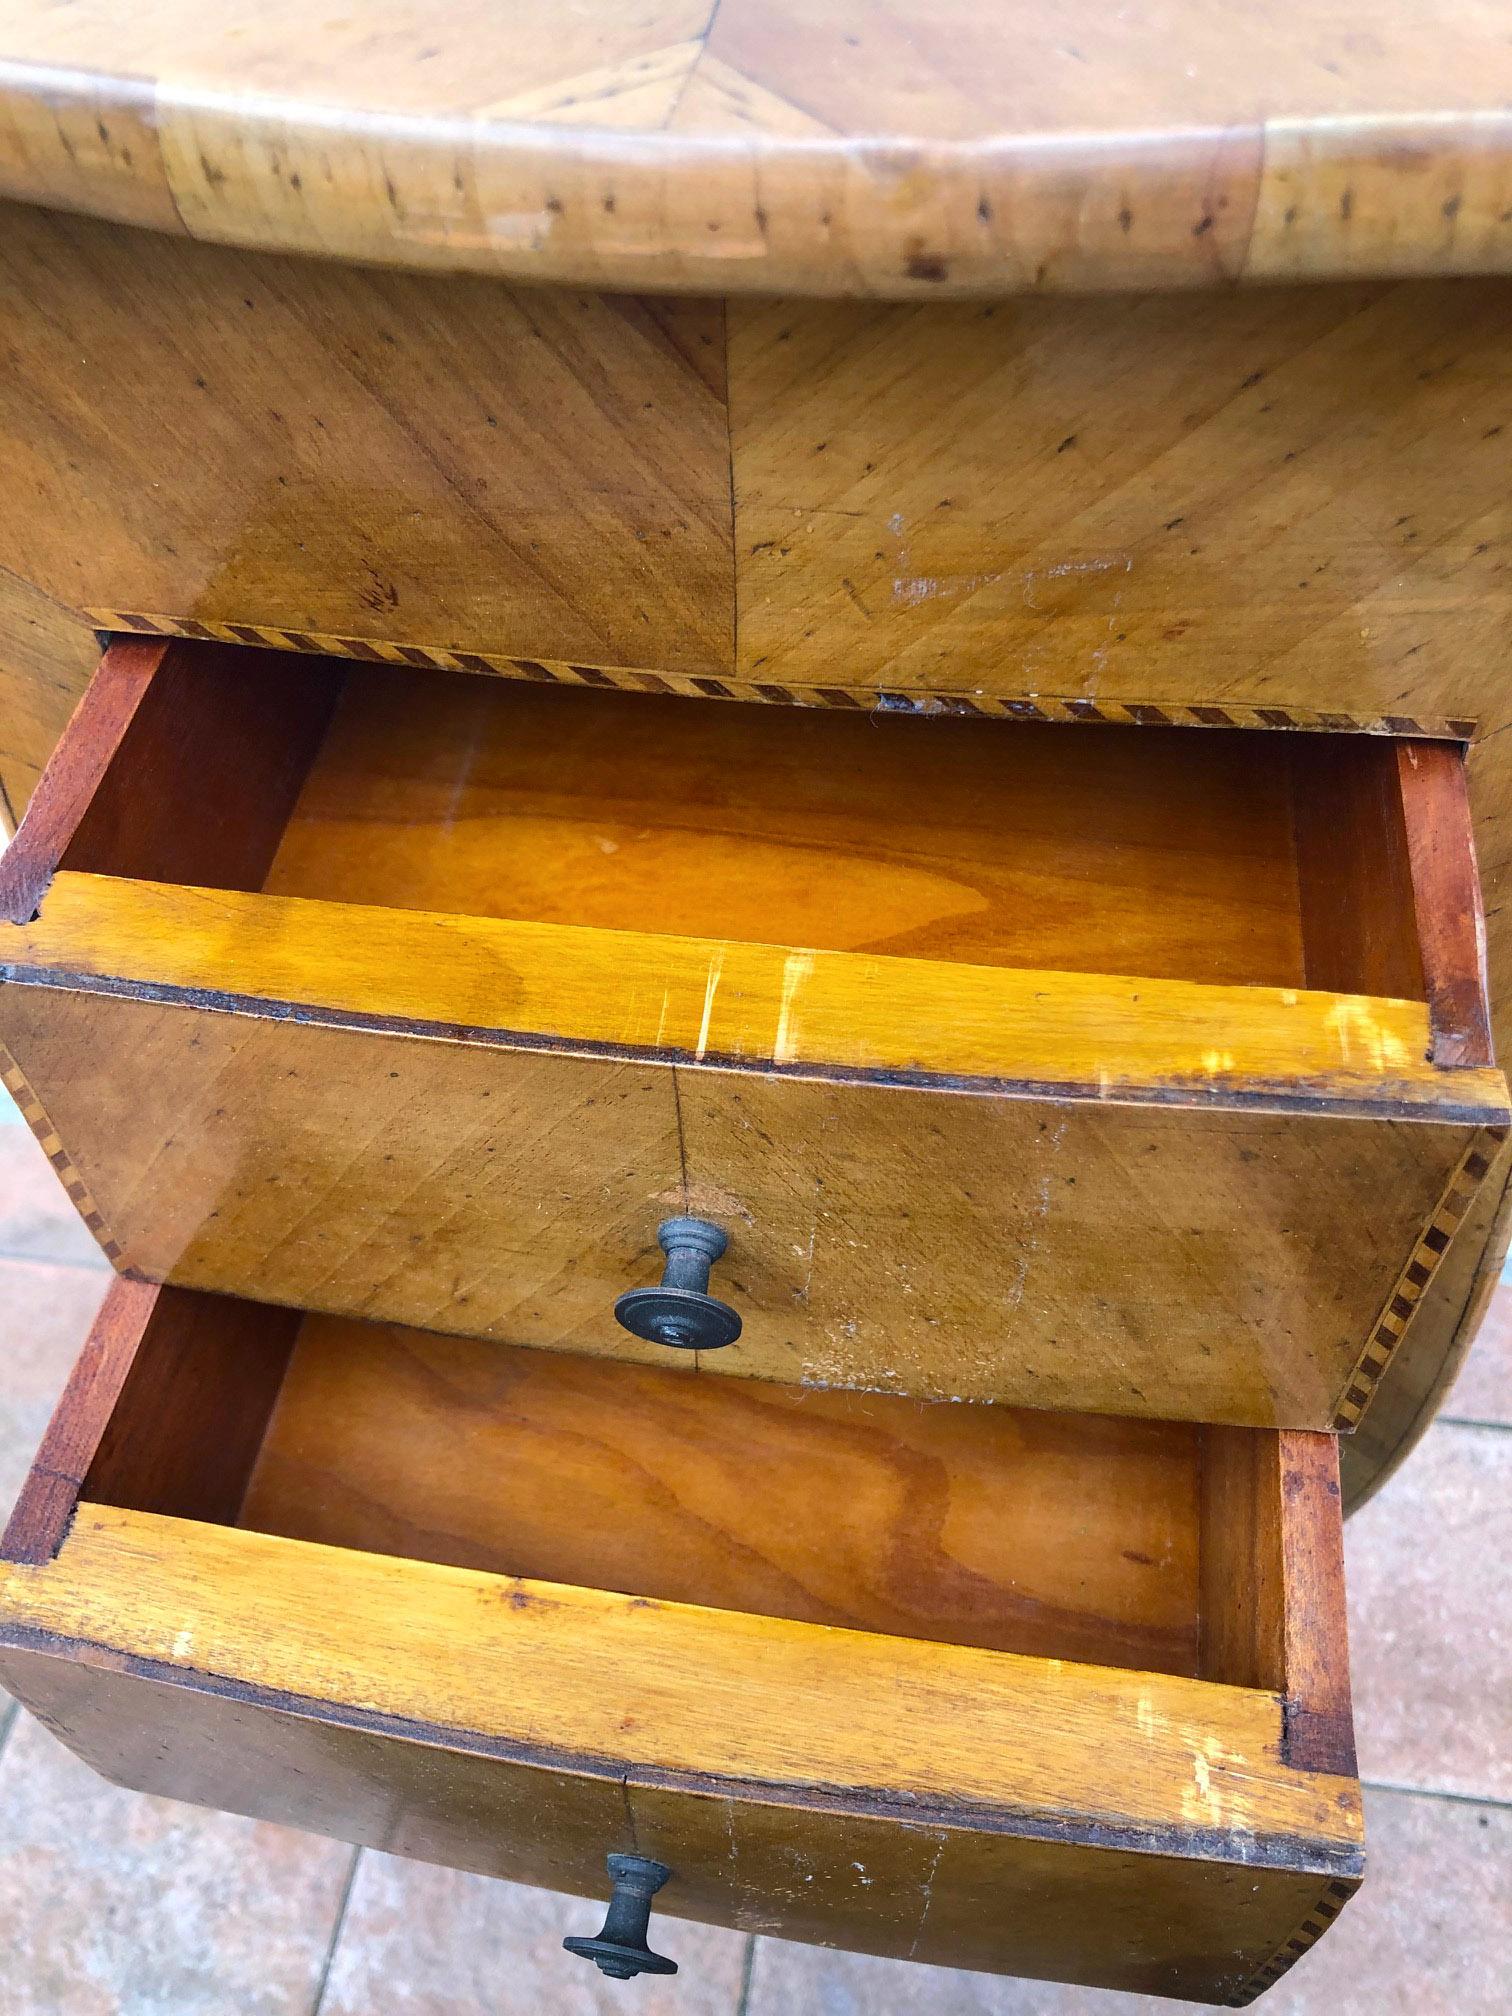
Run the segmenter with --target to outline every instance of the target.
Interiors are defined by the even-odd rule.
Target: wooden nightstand
[[[0,869],[0,1030],[8,1083],[120,1276],[36,1461],[0,1559],[0,1676],[82,1755],[119,1780],[572,1892],[621,1891],[597,1957],[616,1971],[647,1907],[882,1953],[1228,2002],[1253,1998],[1328,1926],[1361,1874],[1339,1522],[1415,1440],[1459,1361],[1506,1243],[1511,691],[1505,673],[1512,173],[1505,43],[1449,6],[1268,19],[1197,0],[1161,17],[1017,6],[658,9],[370,9],[336,23],[159,1],[146,11],[18,6],[0,36],[0,253],[7,351],[0,387],[0,789],[22,825]]]

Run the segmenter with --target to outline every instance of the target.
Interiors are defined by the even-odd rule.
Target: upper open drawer
[[[657,1221],[678,1211],[716,1220],[730,1237],[715,1283],[745,1326],[704,1368],[803,1383],[1261,1425],[1353,1426],[1508,1123],[1487,1034],[1479,900],[1459,747],[1349,735],[1019,725],[691,703],[181,643],[130,642],[107,654],[0,872],[6,916],[0,1034],[17,1061],[16,1087],[110,1250],[147,1277],[536,1345],[659,1360],[667,1351],[616,1326],[616,1297],[655,1276]]]

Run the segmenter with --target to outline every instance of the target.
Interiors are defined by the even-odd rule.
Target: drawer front
[[[1261,1425],[1329,1427],[1355,1419],[1490,1159],[1490,1131],[1469,1125],[944,1093],[545,1053],[118,998],[74,989],[12,985],[0,990],[0,1034],[26,1068],[17,1093],[66,1156],[121,1264],[154,1279],[540,1346],[664,1362],[679,1355],[619,1328],[614,1301],[660,1269],[655,1228],[666,1215],[687,1211],[719,1223],[731,1243],[710,1284],[743,1318],[738,1342],[700,1355],[700,1369],[804,1384]]]
[[[511,1761],[444,1730],[392,1727],[379,1731],[310,1703],[276,1703],[242,1686],[189,1681],[161,1667],[126,1674],[83,1658],[5,1648],[0,1624],[0,1680],[85,1762],[115,1784],[559,1893],[562,1935],[598,1930],[608,1853],[649,1855],[674,1871],[652,1918],[650,1945],[686,1966],[677,1918],[899,1959],[1220,2003],[1243,2003],[1262,1990],[1330,1925],[1352,1893],[1357,1877],[1249,1864],[1237,1857],[1164,1855],[1075,1842],[1047,1816],[1043,1839],[820,1806],[800,1796],[781,1804],[734,1789],[685,1789]]]
[[[622,1450],[616,1396],[648,1379],[634,1367],[580,1367],[581,1404],[564,1417],[524,1351],[514,1380],[488,1344],[385,1331],[362,1365],[361,1326],[125,1281],[108,1298],[0,1542],[0,1678],[85,1759],[116,1781],[550,1888],[603,1895],[605,1855],[635,1851],[668,1865],[667,1913],[900,1957],[1204,1999],[1245,2000],[1325,1926],[1360,1876],[1360,1826],[1348,1700],[1336,1446],[1329,1437],[918,1406],[898,1399],[811,1395],[766,1425],[854,1470],[844,1507],[853,1595],[831,1582],[817,1623],[784,1575],[814,1549],[803,1486],[751,1458],[749,1387],[695,1379],[696,1404],[640,1410]],[[958,1597],[992,1642],[960,1642],[934,1570],[929,1524],[994,1602]],[[555,1450],[563,1488],[518,1512],[506,1448],[513,1439],[528,1466]],[[1037,1651],[1064,1605],[1080,1605],[1080,1654]],[[1156,1667],[1138,1618],[1174,1613]],[[347,1374],[372,1392],[365,1421],[348,1404]],[[577,1581],[536,1577],[571,1548]],[[652,1490],[613,1490],[626,1456]],[[562,1930],[592,1933],[596,1919],[574,1905]],[[718,1502],[721,1544],[704,1545],[704,1515]],[[459,1473],[481,1503],[458,1507]],[[675,1926],[651,1942],[677,1957]]]

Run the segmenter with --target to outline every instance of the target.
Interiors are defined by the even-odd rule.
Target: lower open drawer
[[[1359,1878],[1362,1840],[1348,1695],[1335,1443],[1324,1435],[1025,1412],[703,1378],[695,1370],[610,1364],[274,1308],[125,1279],[114,1284],[10,1519],[0,1561],[0,1679],[87,1761],[116,1781],[548,1888],[603,1896],[606,1852],[638,1852],[670,1865],[666,1912],[899,1957],[1232,2003],[1251,2000],[1327,1926]],[[593,1931],[588,1909],[563,1909],[563,1930]]]

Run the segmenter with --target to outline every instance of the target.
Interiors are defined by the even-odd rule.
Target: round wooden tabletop
[[[1135,0],[695,0],[370,0],[342,10],[283,0],[0,0],[0,193],[209,241],[604,288],[908,297],[1215,286],[1258,280],[1512,271],[1512,16],[1494,0]]]

